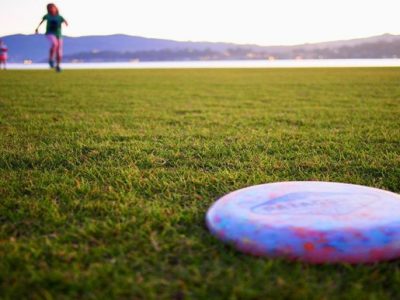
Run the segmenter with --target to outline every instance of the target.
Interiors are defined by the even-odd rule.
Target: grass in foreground
[[[256,258],[241,254],[211,237],[204,226],[204,215],[211,203],[224,194],[246,186],[268,182],[294,180],[318,180],[356,183],[400,192],[400,69],[294,69],[262,70],[145,70],[67,71],[61,74],[42,71],[7,71],[0,74],[0,297],[6,299],[36,298],[135,299],[274,299],[288,298],[311,299],[393,299],[399,296],[400,261],[364,266],[319,266]]]

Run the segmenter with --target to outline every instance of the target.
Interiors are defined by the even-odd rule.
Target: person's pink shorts
[[[63,43],[63,42],[62,38],[58,38],[58,37],[52,34],[47,34],[46,37],[50,43],[52,49],[53,48],[58,49],[60,55],[62,55]]]

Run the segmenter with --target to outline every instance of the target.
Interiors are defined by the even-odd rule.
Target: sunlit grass
[[[294,69],[262,70],[144,70],[66,71],[60,74],[43,71],[7,71],[0,74],[0,299],[42,298],[203,299],[276,299],[291,298],[314,299],[334,298],[355,299],[393,299],[399,295],[400,277],[399,261],[367,266],[317,266],[251,257],[239,253],[210,236],[204,224],[204,215],[211,203],[227,192],[254,184],[292,180],[318,180],[357,183],[400,193],[400,69]]]

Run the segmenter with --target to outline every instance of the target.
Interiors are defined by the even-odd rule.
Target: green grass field
[[[247,256],[220,242],[208,233],[204,221],[206,210],[217,198],[233,190],[256,184],[293,180],[318,180],[354,183],[400,192],[400,69],[396,68],[358,69],[148,70],[66,71],[60,74],[48,71],[0,71],[0,298],[7,299],[297,299],[398,299],[400,295],[400,261],[371,265],[313,265]]]

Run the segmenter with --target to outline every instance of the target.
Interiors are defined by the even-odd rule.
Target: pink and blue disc
[[[321,182],[282,182],[254,186],[235,191],[224,196],[214,203],[207,213],[206,218],[207,226],[216,237],[243,252],[259,256],[286,258],[314,263],[369,263],[400,258],[400,195],[379,189],[350,184]]]

